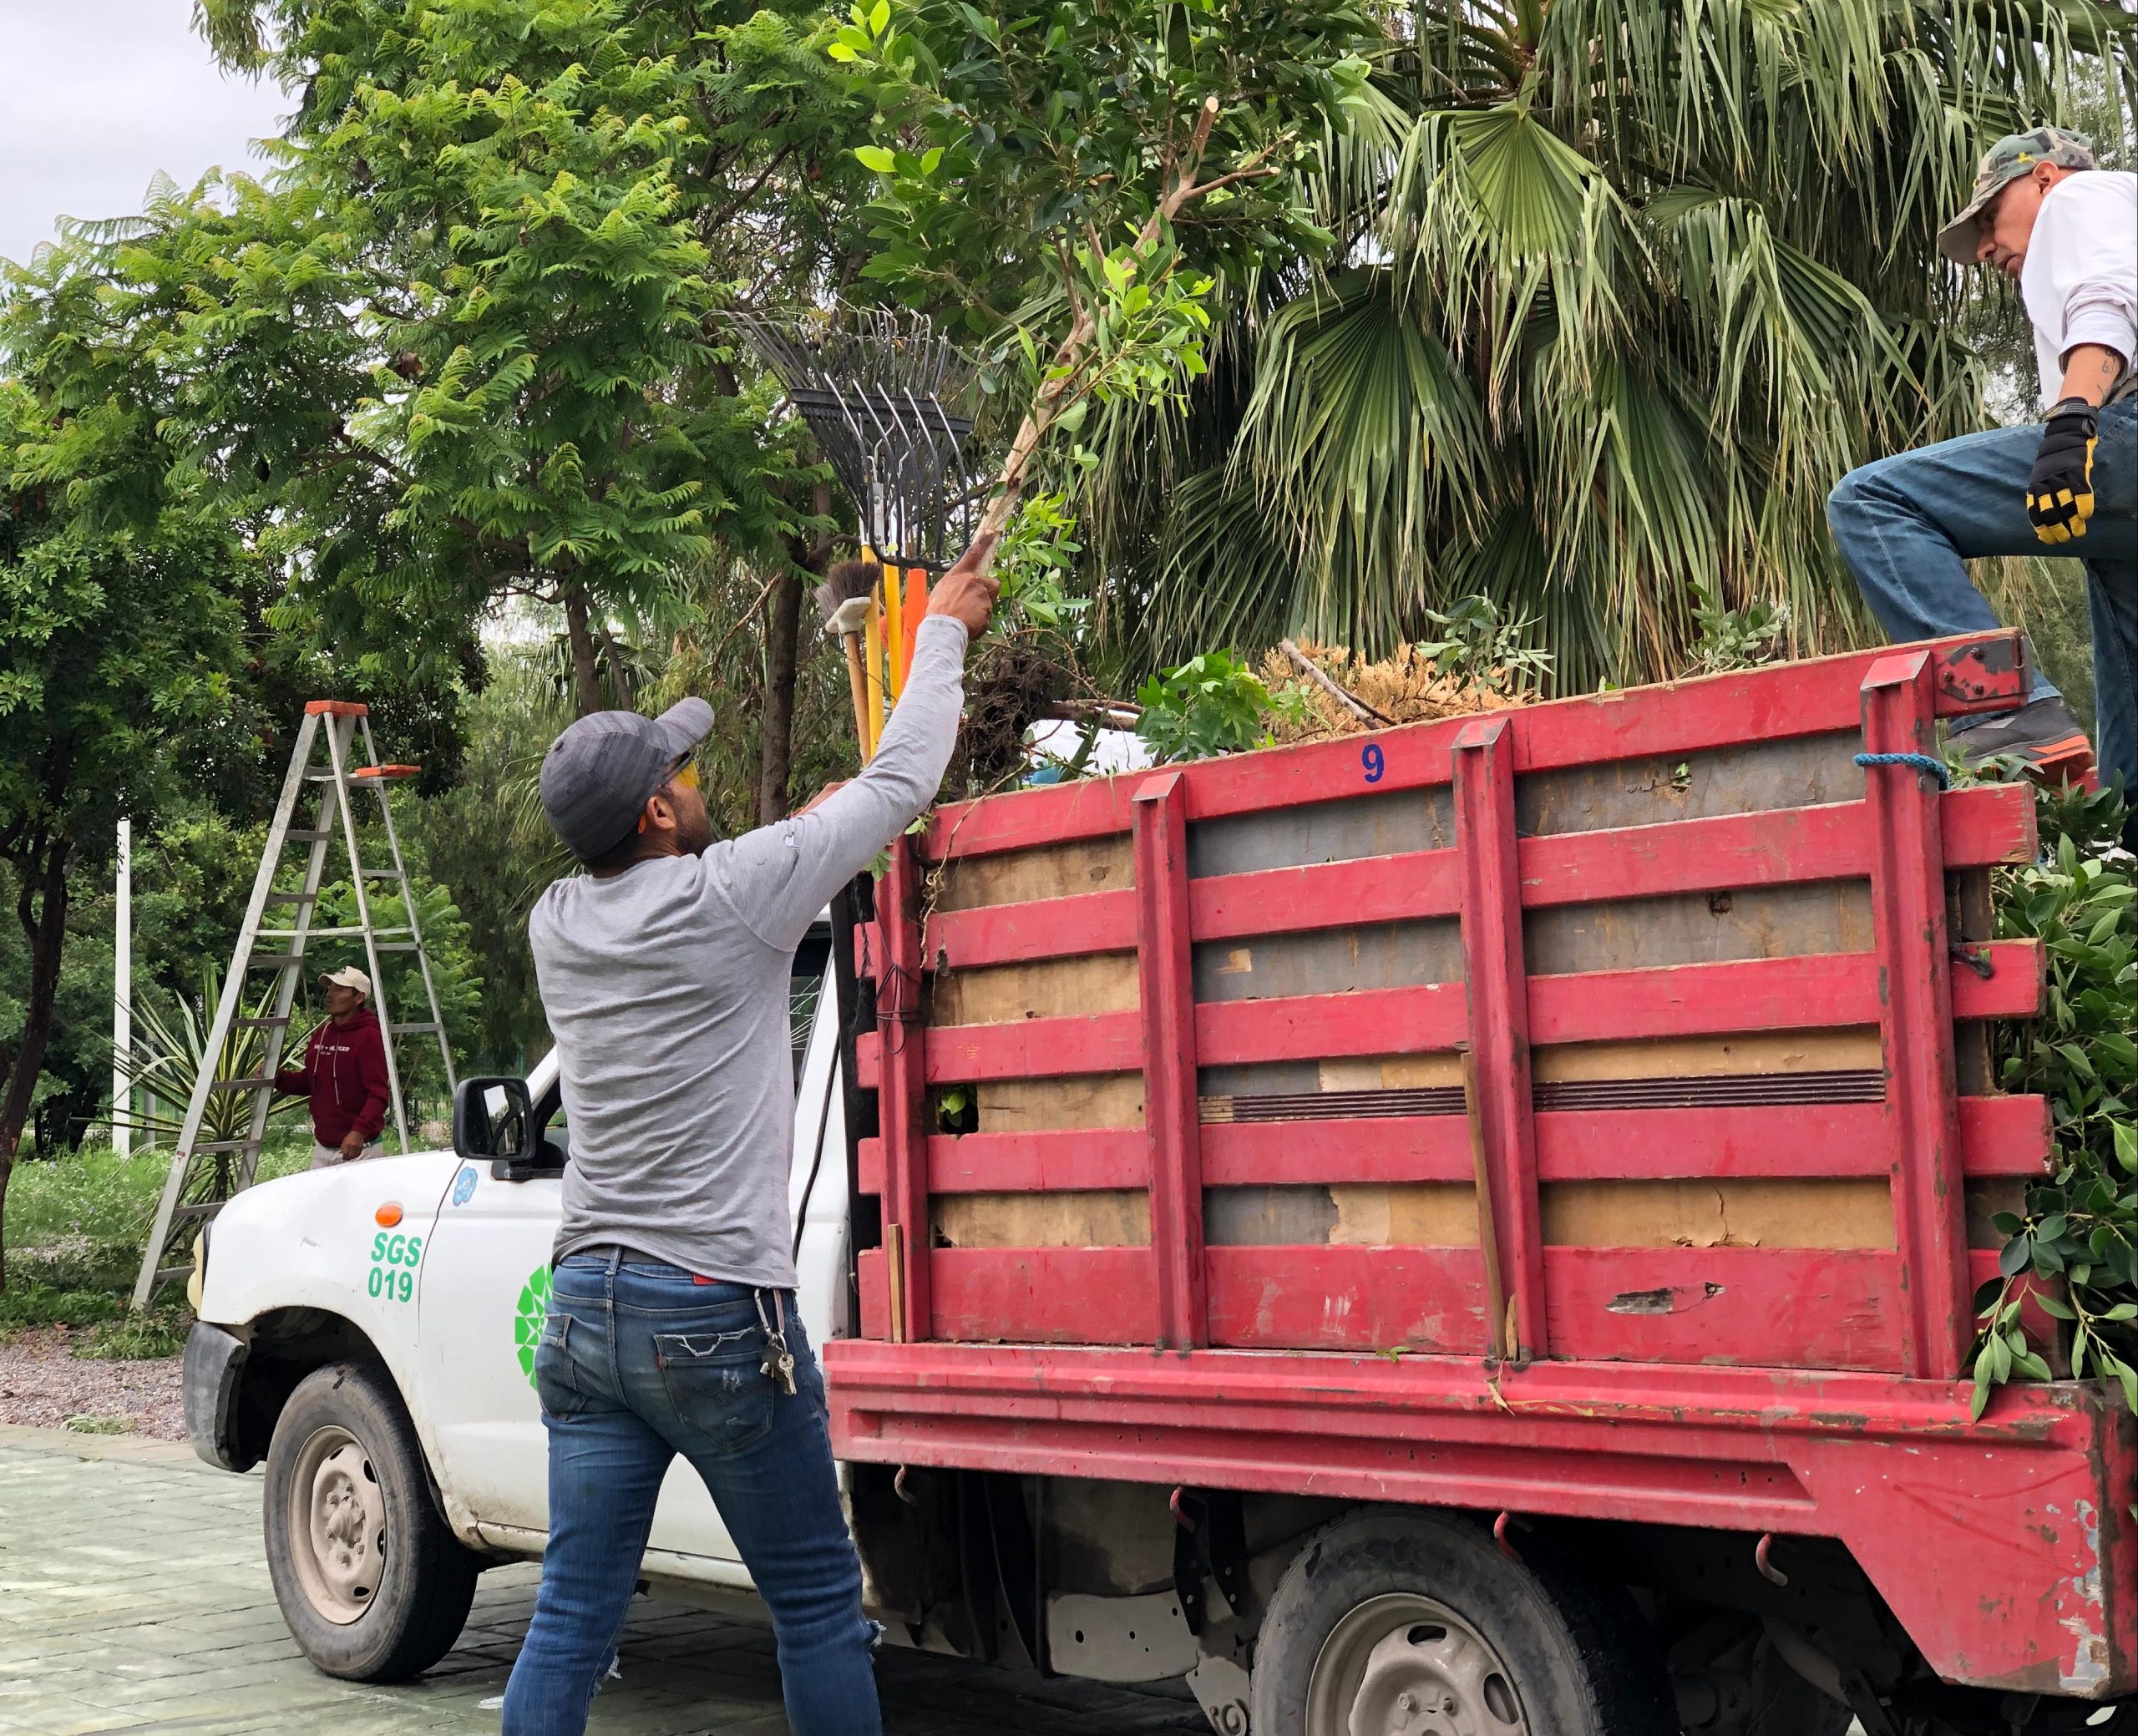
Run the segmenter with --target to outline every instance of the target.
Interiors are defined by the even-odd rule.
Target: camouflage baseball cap
[[[2090,170],[2097,166],[2091,140],[2082,134],[2056,127],[2043,127],[2001,138],[1981,159],[1970,203],[1938,235],[1938,246],[1945,256],[1963,265],[1974,263],[1979,240],[1979,216],[1985,207],[2006,185],[2028,175],[2036,164],[2045,161],[2065,168]]]

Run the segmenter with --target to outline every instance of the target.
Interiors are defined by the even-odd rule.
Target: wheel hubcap
[[[315,1432],[301,1450],[291,1485],[291,1533],[297,1574],[306,1597],[320,1615],[337,1625],[350,1625],[361,1617],[376,1595],[385,1568],[388,1541],[383,1499],[367,1452],[347,1430],[331,1426]]]
[[[1307,1736],[1533,1736],[1512,1679],[1497,1654],[1467,1621],[1431,1598],[1405,1592],[1371,1599],[1350,1612],[1332,1631],[1316,1660],[1308,1691]]]

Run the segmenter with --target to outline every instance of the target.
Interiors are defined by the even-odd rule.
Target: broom
[[[874,589],[882,569],[872,560],[852,559],[835,564],[814,591],[828,632],[838,635],[844,643],[861,757],[864,763],[873,757],[875,744],[861,643]]]

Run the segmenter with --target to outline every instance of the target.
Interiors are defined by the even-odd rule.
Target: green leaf
[[[890,21],[890,7],[888,0],[877,0],[868,17],[868,28],[873,36],[882,37]]]
[[[864,166],[878,174],[888,175],[894,171],[895,162],[894,152],[884,147],[870,144],[854,148],[853,154]]]

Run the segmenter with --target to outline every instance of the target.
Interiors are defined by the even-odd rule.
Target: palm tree
[[[200,1078],[225,1079],[255,1077],[266,1060],[266,1032],[256,1025],[233,1024],[216,1055],[208,1053],[208,1040],[221,988],[221,974],[210,964],[203,969],[200,998],[196,1002],[175,996],[167,1012],[152,996],[136,1000],[131,1047],[114,1052],[116,1068],[126,1081],[128,1098],[139,1096],[141,1106],[130,1109],[123,1100],[100,1125],[121,1125],[175,1146],[182,1132],[185,1116]],[[229,1143],[248,1134],[256,1102],[251,1092],[220,1092],[209,1096],[196,1143]],[[212,1197],[225,1197],[236,1187],[239,1175],[238,1153],[216,1152],[212,1167]],[[307,1106],[301,1096],[270,1098],[269,1123],[296,1116]],[[299,1020],[287,1029],[283,1055],[301,1056],[310,1029]],[[240,1013],[242,1019],[261,1020],[271,1011],[274,991],[271,984]]]
[[[1102,458],[1085,504],[1112,647],[1133,667],[1221,644],[1264,645],[1285,631],[1380,655],[1424,631],[1424,611],[1482,592],[1552,650],[1563,689],[1659,677],[1682,668],[1698,605],[1785,604],[1795,652],[1853,641],[1863,619],[1824,532],[1824,495],[1857,462],[1981,425],[1983,370],[1958,328],[1974,286],[1935,255],[1935,230],[1965,200],[1977,155],[1992,137],[2059,114],[2075,80],[2106,70],[2130,106],[2138,19],[2103,0],[1427,0],[1392,29],[1370,104],[1303,191],[1336,240],[1327,269],[1277,268],[1232,286],[1208,374],[1183,412],[1113,408],[1092,439]]]

